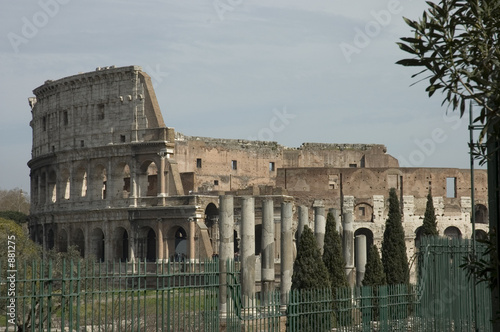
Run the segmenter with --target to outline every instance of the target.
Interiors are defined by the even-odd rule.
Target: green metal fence
[[[195,263],[184,262],[154,263],[139,262],[133,263],[46,262],[42,261],[18,264],[16,272],[4,269],[0,271],[0,331],[6,328],[13,331],[172,331],[299,331],[490,331],[491,307],[490,293],[486,285],[475,285],[460,267],[463,257],[471,252],[470,240],[423,239],[418,254],[418,285],[403,285],[338,289],[334,293],[329,289],[290,291],[287,304],[281,303],[279,290],[266,293],[258,293],[252,298],[242,297],[238,263],[228,264],[227,289],[227,315],[221,320],[219,308],[219,261],[211,260]]]
[[[40,261],[29,264],[18,265],[15,281],[16,297],[9,296],[8,283],[2,278],[0,308],[3,318],[0,322],[0,326],[9,326],[9,329],[21,331],[120,331],[219,331],[218,293],[219,285],[218,261],[207,261],[200,263],[127,263],[105,264],[80,262],[76,264],[63,261],[61,266],[56,266],[51,262]],[[11,300],[15,299],[15,310],[10,310],[8,306]],[[0,271],[0,276],[5,277],[5,271]]]
[[[475,285],[474,281],[468,278],[465,271],[459,266],[464,262],[463,258],[472,253],[473,244],[471,240],[464,239],[422,238],[418,255],[419,264],[417,300],[419,304],[417,314],[420,318],[424,329],[434,331],[491,331],[490,321],[492,316],[491,293],[485,283]],[[477,257],[481,258],[485,250],[484,245],[477,245]]]

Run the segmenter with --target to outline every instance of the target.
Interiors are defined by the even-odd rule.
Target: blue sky
[[[291,1],[212,0],[194,1],[43,0],[37,1],[19,0],[4,2],[0,17],[0,90],[2,119],[0,134],[0,189],[21,188],[29,191],[29,170],[26,164],[30,158],[31,145],[30,110],[27,99],[46,79],[56,79],[105,66],[139,65],[151,75],[166,124],[185,134],[211,137],[273,140],[290,147],[298,147],[304,142],[359,143],[375,143],[387,145],[388,153],[399,159],[402,167],[454,167],[465,168],[469,167],[467,118],[461,119],[441,106],[441,96],[427,97],[423,83],[410,87],[415,70],[396,65],[396,61],[406,56],[396,45],[399,38],[412,35],[401,16],[417,19],[427,5],[421,0],[370,0],[348,1],[333,0]]]

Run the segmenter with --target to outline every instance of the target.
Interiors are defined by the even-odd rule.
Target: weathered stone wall
[[[181,173],[193,173],[194,181],[186,182],[185,191],[205,192],[213,190],[220,191],[230,191],[251,186],[268,185],[274,186],[276,182],[276,176],[279,169],[293,167],[398,167],[398,161],[393,157],[386,154],[386,148],[382,145],[354,144],[338,144],[304,143],[300,148],[288,148],[272,142],[206,138],[188,136],[176,133],[175,155]]]

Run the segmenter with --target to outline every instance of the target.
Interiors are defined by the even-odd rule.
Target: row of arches
[[[364,203],[359,203],[355,205],[354,210],[354,216],[356,221],[374,222],[373,207],[372,205],[362,202]],[[475,204],[474,207],[475,212],[474,216],[475,218],[475,222],[479,224],[488,224],[488,208],[483,204]]]
[[[90,257],[94,258],[98,261],[112,260],[127,261],[134,257],[143,260],[153,262],[158,259],[158,240],[156,231],[152,228],[147,226],[140,228],[135,239],[131,238],[128,231],[123,227],[117,227],[108,235],[99,227],[93,228],[89,233],[87,239],[83,230],[79,228],[72,230],[71,235],[63,228],[56,231],[51,228],[47,231],[45,246],[48,250],[55,249],[62,252],[67,252],[70,246],[75,246],[82,257]],[[173,245],[174,251],[170,258],[173,259],[183,259],[188,257],[188,239],[187,234],[183,227],[177,226],[170,231],[173,235],[174,241]]]
[[[118,162],[109,167],[111,163],[97,162],[90,165],[81,165],[69,166],[61,165],[57,168],[53,167],[44,167],[32,170],[31,178],[32,202],[35,206],[67,201],[87,199],[93,201],[111,199],[125,199],[134,194],[139,197],[158,196],[160,187],[158,173],[159,168],[156,161],[152,159],[145,159],[137,168],[135,172],[128,162]]]

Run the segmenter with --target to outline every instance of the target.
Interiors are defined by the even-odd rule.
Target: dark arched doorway
[[[46,245],[48,250],[50,250],[54,249],[55,243],[54,235],[54,231],[51,229],[50,229],[47,234],[47,243]]]
[[[175,247],[174,260],[177,261],[184,261],[188,256],[187,257],[188,251],[187,253],[188,245],[187,234],[185,230],[181,227],[178,227],[176,231],[175,232]]]
[[[443,234],[449,238],[462,238],[462,234],[460,230],[457,227],[451,226],[447,228],[446,228]]]
[[[147,234],[146,243],[146,261],[151,262],[157,261],[156,260],[156,235],[153,229],[150,228]]]
[[[114,258],[119,260],[123,262],[127,261],[129,258],[129,240],[128,233],[125,228],[121,227],[118,227],[114,232],[114,243],[115,253]]]
[[[95,257],[97,261],[103,262],[105,258],[105,240],[103,231],[99,228],[97,228],[92,231],[91,238],[92,253]]]
[[[215,204],[209,203],[205,210],[205,223],[207,227],[212,248],[214,254],[218,254],[219,244],[219,221],[218,223],[219,216],[219,212]]]

